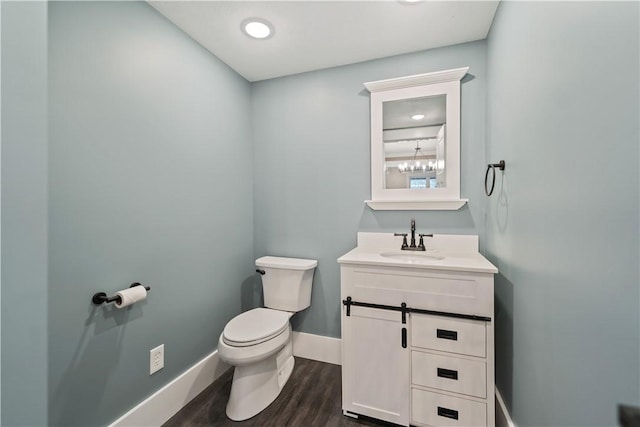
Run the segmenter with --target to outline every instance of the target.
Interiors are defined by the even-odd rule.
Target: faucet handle
[[[394,233],[394,236],[402,236],[403,238],[401,249],[404,249],[408,247],[407,237],[407,233]]]
[[[426,250],[424,243],[423,237],[433,237],[433,234],[419,234],[420,240],[418,246],[419,249],[423,251]]]

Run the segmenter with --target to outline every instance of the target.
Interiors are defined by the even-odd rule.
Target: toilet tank
[[[298,312],[310,306],[312,282],[314,270],[317,265],[317,260],[266,256],[256,260],[256,266],[265,272],[262,276],[262,281],[265,307],[283,311]]]

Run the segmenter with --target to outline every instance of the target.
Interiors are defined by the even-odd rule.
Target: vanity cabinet
[[[345,257],[340,258],[341,266],[343,381],[343,413],[348,416],[363,415],[407,426],[495,426],[494,382],[493,277],[493,272],[452,270],[448,271],[440,265],[434,269],[424,267],[363,264]]]

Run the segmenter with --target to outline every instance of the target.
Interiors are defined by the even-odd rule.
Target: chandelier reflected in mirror
[[[399,171],[402,173],[410,173],[421,172],[434,171],[436,167],[436,163],[435,159],[421,162],[420,159],[424,159],[426,156],[422,153],[420,145],[420,140],[417,140],[416,143],[415,152],[411,161],[412,162],[405,162],[401,163],[397,166]]]

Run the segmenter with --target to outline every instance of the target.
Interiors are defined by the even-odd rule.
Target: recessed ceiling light
[[[416,114],[411,116],[411,119],[416,120],[422,120],[425,116],[422,114]]]
[[[258,39],[264,39],[268,38],[272,36],[274,32],[273,27],[269,22],[263,19],[255,18],[250,18],[243,21],[241,25],[242,31],[247,35],[253,38]]]

